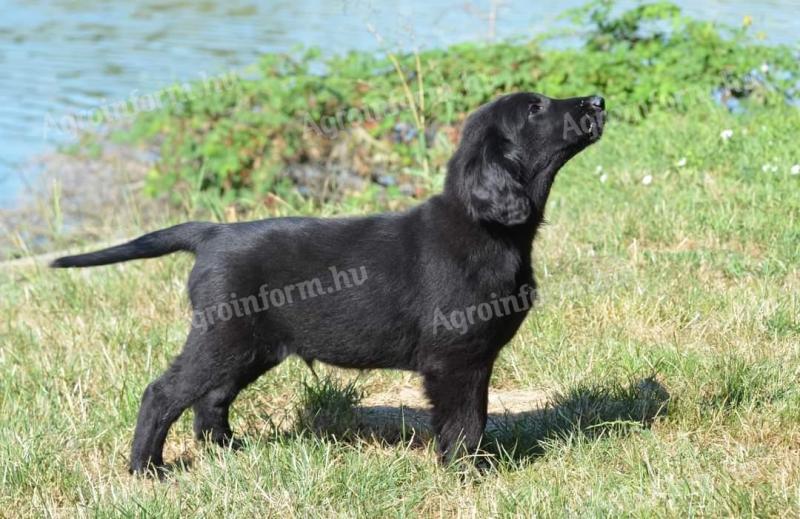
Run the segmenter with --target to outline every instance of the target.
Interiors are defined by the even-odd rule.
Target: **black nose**
[[[599,96],[592,96],[587,99],[589,105],[598,109],[603,110],[605,109],[605,101],[603,97]]]

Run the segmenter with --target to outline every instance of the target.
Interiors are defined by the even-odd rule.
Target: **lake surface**
[[[401,3],[372,0],[303,0],[259,2],[240,0],[217,2],[202,0],[143,0],[129,3],[94,0],[0,0],[0,165],[0,207],[14,204],[26,184],[36,180],[27,164],[34,157],[71,139],[52,124],[70,116],[157,91],[167,85],[226,74],[255,61],[262,52],[290,51],[298,46],[317,46],[327,53],[340,53],[350,50],[402,49],[440,47],[459,41],[487,39],[489,24],[486,17],[490,1],[410,0]],[[755,32],[763,32],[770,43],[796,43],[800,32],[800,0],[676,0],[689,15],[739,25],[746,14],[753,17]],[[550,2],[506,0],[498,13],[495,35],[499,38],[532,35],[556,28],[561,10],[583,4],[585,0],[561,0],[555,13]],[[368,23],[384,38],[382,45],[368,28]]]

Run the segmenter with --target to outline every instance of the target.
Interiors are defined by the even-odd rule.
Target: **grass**
[[[53,272],[40,267],[0,268],[0,417],[0,509],[3,515],[98,516],[450,516],[518,515],[525,516],[788,516],[800,514],[800,273],[800,178],[789,171],[800,160],[792,138],[800,120],[796,111],[764,111],[736,117],[712,109],[688,115],[654,115],[639,126],[610,125],[605,139],[570,164],[558,177],[548,207],[549,222],[535,244],[534,261],[543,299],[501,355],[491,384],[494,389],[542,389],[558,394],[549,410],[494,434],[495,468],[482,476],[438,467],[431,444],[392,443],[345,433],[362,394],[390,391],[407,377],[390,371],[359,374],[330,368],[319,384],[301,361],[288,360],[245,391],[234,406],[233,427],[249,439],[241,452],[199,447],[191,438],[191,412],[180,419],[169,438],[165,458],[183,463],[164,483],[133,479],[126,473],[126,459],[141,392],[178,351],[190,321],[184,286],[191,259],[180,256],[81,271]],[[653,374],[671,395],[666,412],[644,421],[641,393],[628,383]],[[335,434],[318,434],[319,418],[347,426]],[[354,212],[355,204],[324,207],[323,213]],[[719,137],[722,129],[734,130],[730,141]],[[269,214],[294,212],[281,204]]]

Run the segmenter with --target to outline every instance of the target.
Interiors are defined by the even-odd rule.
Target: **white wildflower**
[[[791,175],[800,175],[800,164],[796,164],[792,166],[790,170]]]
[[[652,183],[653,179],[652,175],[646,175],[642,180],[642,184],[645,185],[649,185]]]
[[[725,141],[731,139],[734,133],[732,129],[725,129],[720,133],[720,137]]]
[[[596,174],[600,174],[603,170],[603,166],[602,165],[598,165],[596,168],[595,172]]]
[[[676,164],[676,166],[680,168],[684,167],[687,163],[687,159],[684,157],[683,156]]]
[[[601,183],[605,183],[607,181],[608,177],[608,175],[606,174],[602,174],[599,179]]]

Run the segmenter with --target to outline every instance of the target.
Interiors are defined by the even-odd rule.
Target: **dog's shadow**
[[[656,418],[667,414],[669,394],[665,387],[652,376],[623,385],[580,386],[564,394],[558,394],[544,401],[533,401],[530,409],[489,413],[483,446],[484,451],[504,459],[520,461],[541,456],[549,442],[562,440],[577,435],[590,439],[596,439],[613,432],[625,434],[633,430],[649,427]],[[380,405],[355,406],[350,413],[343,413],[340,407],[332,414],[324,407],[302,410],[300,416],[306,417],[297,423],[295,433],[309,432],[322,437],[334,438],[338,441],[375,440],[392,445],[425,446],[432,438],[429,410],[419,407]]]
[[[579,435],[588,439],[596,439],[613,432],[625,434],[638,429],[649,427],[656,418],[667,413],[670,396],[665,387],[652,376],[625,385],[617,384],[579,386],[567,392],[544,399],[541,394],[528,394],[527,407],[524,401],[525,393],[514,395],[513,411],[493,412],[489,414],[482,450],[496,459],[518,462],[533,459],[544,454],[547,444]],[[354,385],[338,386],[327,380],[316,386],[306,385],[308,397],[297,413],[295,423],[287,428],[273,423],[273,433],[280,437],[289,438],[310,434],[339,442],[377,441],[387,445],[399,445],[424,448],[434,439],[430,423],[430,410],[419,406],[365,405],[351,406],[355,393]],[[184,452],[179,458],[161,469],[157,477],[164,478],[191,468],[195,460]],[[248,435],[244,436],[242,444],[246,449]]]

